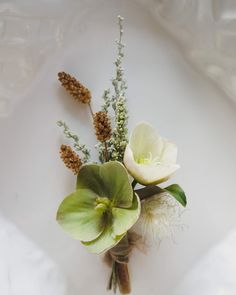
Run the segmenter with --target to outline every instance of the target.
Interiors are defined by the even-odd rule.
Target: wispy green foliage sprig
[[[73,141],[73,145],[74,149],[78,152],[81,152],[83,155],[83,162],[85,163],[89,161],[91,156],[90,153],[89,149],[87,149],[86,145],[80,143],[79,138],[77,135],[70,131],[70,129],[67,124],[63,121],[59,120],[57,123],[58,126],[63,128],[63,132],[67,138]]]
[[[126,101],[124,97],[120,97],[117,102],[116,107],[115,128],[113,132],[112,137],[110,141],[112,145],[112,151],[111,156],[112,160],[117,160],[122,162],[126,146],[128,142],[128,137],[127,135],[128,131],[127,127],[128,115],[125,103]]]
[[[110,89],[105,89],[107,90],[104,90],[103,96],[104,104],[102,106],[101,110],[104,112],[108,113],[109,108],[111,104],[110,91]]]
[[[125,148],[128,142],[128,131],[127,127],[128,121],[128,113],[126,105],[126,95],[125,97],[127,86],[126,82],[124,78],[124,71],[122,67],[122,64],[124,56],[123,49],[124,49],[124,45],[122,41],[123,33],[123,17],[119,16],[118,17],[119,31],[120,33],[119,38],[116,42],[118,47],[118,54],[117,58],[115,62],[116,70],[116,76],[113,78],[112,83],[115,93],[112,97],[112,106],[115,112],[115,127],[110,142],[112,147],[111,158],[113,160],[123,161],[123,159]]]
[[[126,82],[124,78],[124,71],[122,65],[124,54],[123,50],[125,46],[123,42],[122,43],[122,38],[124,33],[123,26],[123,22],[124,18],[120,16],[118,16],[119,34],[119,38],[120,39],[116,40],[118,50],[118,54],[116,59],[114,63],[116,67],[116,74],[114,78],[112,80],[112,84],[114,88],[114,94],[112,97],[112,106],[115,111],[116,111],[117,102],[120,97],[125,97],[125,92],[127,88],[127,86]]]
[[[123,44],[122,39],[124,31],[123,28],[123,22],[124,18],[118,15],[119,34],[119,38],[116,42],[118,51],[117,57],[114,63],[116,68],[115,76],[112,80],[112,84],[114,91],[112,96],[110,90],[105,90],[103,95],[104,103],[101,110],[108,112],[111,106],[114,112],[114,116],[110,116],[114,118],[114,127],[111,139],[107,142],[107,147],[111,160],[117,160],[122,162],[124,154],[125,148],[128,142],[128,131],[127,127],[128,121],[128,113],[126,105],[126,94],[127,84],[124,78],[124,71],[122,65],[124,54],[123,50],[125,45]],[[104,146],[100,145],[99,147],[100,151],[100,156],[104,154]]]

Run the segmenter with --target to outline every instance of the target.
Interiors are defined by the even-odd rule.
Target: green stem
[[[94,114],[90,103],[88,103],[89,109],[92,117],[93,119]]]
[[[141,189],[135,190],[135,193],[137,193],[141,201],[142,200],[143,200],[156,194],[158,194],[164,192],[164,190],[157,186],[153,185],[150,185]]]
[[[132,188],[134,189],[138,182],[134,179],[132,183]]]
[[[109,157],[107,143],[105,140],[104,144],[105,148],[104,153],[105,162],[108,162],[109,161]]]
[[[114,293],[116,293],[117,285],[116,269],[116,263],[113,259],[112,264],[112,269],[108,285],[108,288],[106,289],[111,290],[113,289]]]

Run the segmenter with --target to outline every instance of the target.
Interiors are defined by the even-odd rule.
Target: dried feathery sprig
[[[80,143],[79,138],[77,135],[70,131],[70,130],[67,124],[63,121],[59,121],[57,122],[58,126],[63,128],[63,131],[65,135],[68,139],[73,140],[74,143],[73,144],[74,149],[78,152],[82,152],[84,157],[83,158],[83,162],[85,163],[89,161],[91,156],[90,153],[89,149],[87,149],[86,145]]]
[[[84,86],[74,77],[67,73],[63,72],[59,72],[58,74],[58,78],[61,83],[61,84],[71,95],[76,100],[82,103],[86,104],[90,104],[91,100],[91,94],[89,90]]]
[[[78,155],[74,152],[70,146],[65,145],[61,145],[60,152],[61,159],[62,159],[67,168],[68,168],[76,175],[78,174],[80,169],[82,165],[82,162]]]
[[[104,112],[100,111],[100,112],[95,113],[93,117],[93,121],[94,127],[96,134],[97,139],[101,142],[104,142],[110,139],[112,134],[111,124],[106,112]]]
[[[170,196],[166,193],[160,193],[146,199],[142,202],[142,206],[140,218],[134,227],[133,230],[140,234],[147,245],[158,244],[165,238],[174,238],[174,229],[179,229],[183,228],[183,224],[181,224],[180,218],[183,212],[178,202],[174,198]]]

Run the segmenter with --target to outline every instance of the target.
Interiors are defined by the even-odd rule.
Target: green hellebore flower
[[[127,169],[132,176],[140,183],[144,185],[157,184],[166,181],[180,166],[176,164],[177,154],[177,146],[163,138],[157,134],[152,126],[144,122],[140,122],[135,128],[132,133],[129,143],[126,148],[124,156],[124,163]]]
[[[72,237],[81,241],[87,247],[90,252],[96,253],[100,253],[113,247],[124,237],[126,233],[134,224],[137,220],[140,214],[140,201],[138,196],[134,193],[129,180],[127,171],[121,163],[116,161],[111,161],[101,165],[93,164],[87,164],[82,167],[79,173],[77,181],[77,190],[73,193],[64,199],[59,208],[57,214],[57,220],[64,230]]]

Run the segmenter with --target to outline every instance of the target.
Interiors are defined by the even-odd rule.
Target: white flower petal
[[[161,157],[161,161],[163,161],[165,163],[170,163],[174,164],[176,163],[177,155],[177,146],[173,143],[166,140],[163,140],[165,145],[163,149],[163,152]]]
[[[162,164],[157,166],[152,164],[148,165],[144,164],[138,164],[134,159],[133,154],[131,149],[128,144],[125,152],[124,159],[124,163],[126,167],[129,172],[139,183],[144,185],[153,184],[157,184],[167,180],[178,168],[179,170],[179,165],[175,164],[171,165],[166,165]]]
[[[150,124],[144,122],[140,122],[134,129],[131,136],[130,141],[130,146],[133,152],[135,160],[142,157],[148,156],[149,151],[150,152],[155,156],[156,156],[162,152],[163,146],[162,138],[158,135],[157,134],[155,130]]]
[[[130,143],[127,145],[124,156],[124,163],[127,169],[132,176],[140,183],[145,185],[152,184],[157,184],[166,181],[180,166],[176,164],[177,154],[177,146],[173,143],[165,139],[161,138],[149,124],[142,122],[136,126],[131,136]]]

